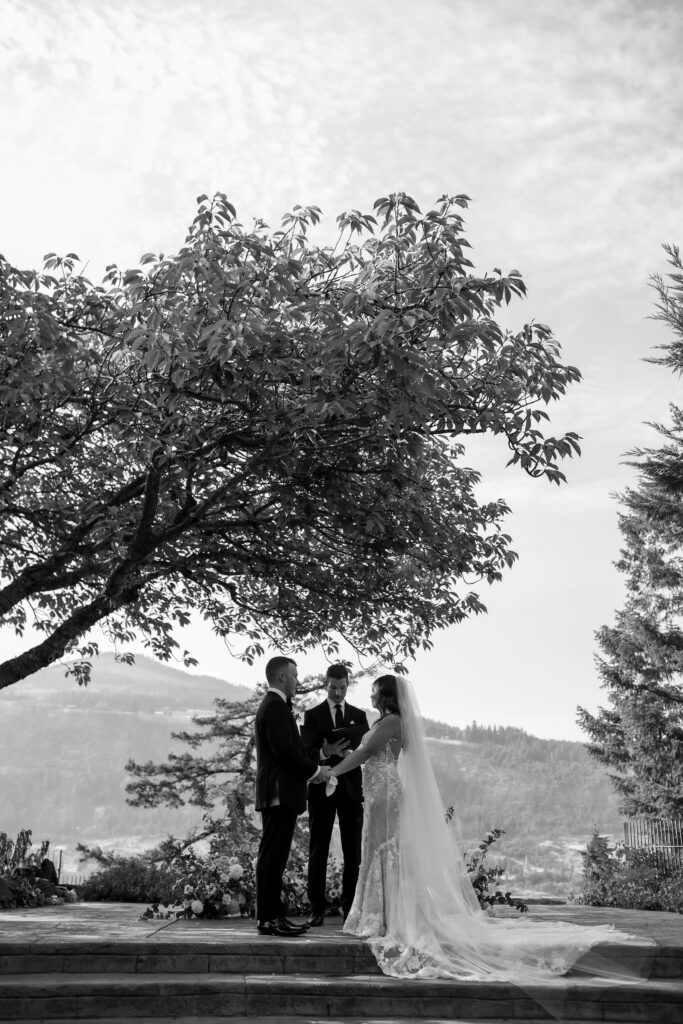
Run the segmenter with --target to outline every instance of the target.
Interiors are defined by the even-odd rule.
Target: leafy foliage
[[[246,808],[253,803],[255,772],[255,749],[254,724],[256,712],[265,692],[264,686],[256,689],[254,696],[243,702],[214,699],[215,711],[211,716],[195,716],[192,721],[200,728],[193,732],[172,733],[171,738],[189,746],[191,750],[178,754],[170,753],[166,761],[158,765],[148,760],[144,765],[129,759],[125,769],[134,779],[126,784],[127,802],[136,807],[156,807],[160,805],[177,808],[187,803],[209,810],[221,805],[229,818],[245,816]],[[323,677],[310,676],[300,682],[293,706],[295,713],[302,714],[302,709],[312,703],[311,697],[324,687]],[[200,748],[207,750],[206,754],[198,753]]]
[[[69,902],[77,902],[78,897],[75,891],[56,884],[47,877],[49,868],[52,879],[56,879],[52,863],[47,857],[50,844],[49,840],[43,840],[39,848],[33,848],[31,829],[22,829],[18,832],[16,841],[12,841],[5,832],[0,832],[0,906],[11,907],[32,907]]]
[[[466,868],[481,907],[485,909],[500,906],[510,906],[523,913],[528,911],[527,905],[522,901],[512,899],[511,891],[503,892],[497,887],[506,870],[499,865],[489,865],[485,863],[490,847],[501,836],[505,834],[505,830],[496,828],[487,832],[486,836],[475,849],[465,856]],[[454,806],[449,806],[445,812],[446,821],[450,822],[455,814]]]
[[[479,276],[472,273],[459,209],[467,205],[466,196],[445,196],[425,214],[402,192],[377,200],[374,217],[353,211],[338,218],[340,237],[335,247],[315,247],[306,233],[321,215],[317,207],[295,208],[272,234],[261,220],[248,232],[220,192],[211,200],[202,195],[185,244],[176,256],[145,254],[138,270],[109,269],[100,287],[76,272],[77,256],[48,254],[43,272],[19,271],[0,257],[0,602],[0,621],[22,635],[29,622],[45,636],[34,647],[0,665],[1,688],[76,650],[78,682],[86,682],[97,644],[82,640],[97,622],[117,645],[139,636],[157,658],[176,656],[174,629],[198,611],[222,638],[240,637],[240,655],[251,662],[267,643],[300,650],[320,644],[333,654],[340,634],[364,653],[397,662],[429,643],[432,632],[485,609],[473,585],[498,580],[516,557],[501,526],[508,509],[503,500],[479,504],[474,493],[479,474],[463,463],[463,438],[480,433],[500,434],[524,472],[560,483],[559,460],[579,450],[576,434],[547,438],[539,427],[548,417],[543,408],[580,377],[577,369],[562,364],[549,328],[531,323],[515,334],[504,332],[494,320],[498,307],[526,291],[518,271]]]
[[[143,902],[166,900],[173,898],[174,879],[169,873],[150,861],[148,856],[128,856],[112,855],[107,863],[103,864],[87,878],[81,889],[81,897],[87,901]]]
[[[630,464],[638,470],[640,484],[621,495],[620,528],[625,544],[616,568],[626,576],[627,597],[613,627],[603,627],[596,635],[605,657],[598,658],[598,666],[611,706],[593,715],[579,707],[579,724],[590,735],[589,752],[615,771],[611,775],[626,814],[683,817],[683,631],[680,624],[683,613],[683,410],[671,405],[672,425],[653,425],[665,442],[660,449],[640,449],[629,454],[637,459]],[[653,360],[683,372],[683,269],[677,248],[666,249],[674,269],[669,287],[659,277],[653,280],[659,295],[659,316],[674,330],[674,340],[663,347],[667,355]]]
[[[248,818],[226,816],[218,821],[206,815],[203,836],[210,837],[207,852],[202,852],[194,835],[182,841],[169,837],[160,846],[141,855],[129,857],[106,853],[98,848],[80,847],[82,860],[94,860],[100,867],[89,879],[82,891],[84,899],[149,903],[141,919],[213,918],[238,915],[253,917],[255,905],[255,864],[259,833]],[[303,914],[308,908],[306,872],[307,866],[308,834],[299,820],[283,881],[283,896],[291,914]],[[341,866],[333,857],[328,864],[327,897],[328,912],[338,911],[341,899]]]
[[[634,849],[621,844],[609,848],[608,840],[595,829],[584,853],[583,894],[575,901],[594,906],[618,907],[628,909],[669,911],[683,913],[683,864],[677,869],[664,863],[655,851],[646,849]]]

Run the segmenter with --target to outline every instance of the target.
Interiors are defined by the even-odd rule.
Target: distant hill
[[[212,712],[214,699],[243,700],[253,693],[252,689],[207,676],[196,676],[138,656],[133,667],[117,663],[110,653],[94,659],[92,682],[80,688],[73,678],[65,678],[63,666],[53,666],[0,693],[0,830],[13,836],[22,827],[32,828],[35,842],[44,837],[67,848],[67,860],[75,870],[74,846],[78,841],[132,851],[153,845],[169,833],[181,836],[201,820],[200,808],[143,810],[125,803],[126,760],[159,762],[184,747],[170,739],[171,732],[191,728],[193,715]],[[579,847],[585,845],[594,823],[604,832],[615,836],[621,829],[614,793],[603,769],[591,759],[580,743],[535,738],[516,728],[457,727],[426,719],[425,724],[438,783],[446,806],[454,805],[462,844],[471,848],[491,827],[505,828],[506,834],[494,848],[507,866],[514,888],[556,892],[578,887]]]
[[[584,848],[594,825],[615,839],[622,837],[622,818],[617,809],[618,799],[604,769],[590,757],[581,743],[536,738],[517,728],[471,726],[460,728],[425,721],[427,734],[432,736],[430,743],[432,761],[445,805],[454,805],[462,848],[470,848],[493,827],[503,828],[506,834],[494,845],[491,859],[498,859],[508,867],[508,883],[518,891],[544,892],[550,895],[579,890],[582,865],[579,850]]]
[[[73,677],[65,678],[63,666],[52,666],[0,693],[0,830],[13,836],[20,827],[32,828],[34,841],[45,837],[72,850],[77,842],[114,844],[133,849],[151,845],[168,834],[183,835],[202,818],[199,808],[145,810],[131,807],[125,802],[125,785],[129,779],[124,769],[127,759],[163,761],[173,747],[171,732],[192,728],[193,715],[212,712],[214,699],[242,700],[254,694],[250,688],[207,676],[193,675],[138,655],[133,666],[123,665],[106,653],[93,660],[92,680],[87,687],[79,687]]]

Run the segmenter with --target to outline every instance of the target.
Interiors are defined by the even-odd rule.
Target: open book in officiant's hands
[[[351,724],[346,726],[331,729],[324,734],[324,737],[327,742],[335,743],[342,739],[348,740],[352,745],[357,746],[367,730],[364,724]]]

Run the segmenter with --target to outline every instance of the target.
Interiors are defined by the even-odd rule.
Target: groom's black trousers
[[[281,895],[283,877],[290,851],[298,814],[297,810],[287,807],[276,806],[261,809],[263,830],[258,852],[255,875],[256,889],[256,921],[270,921],[283,916],[286,912]]]

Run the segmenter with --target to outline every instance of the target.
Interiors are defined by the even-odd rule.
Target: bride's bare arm
[[[386,747],[390,740],[401,733],[400,717],[392,713],[379,720],[366,735],[362,744],[356,750],[351,752],[342,762],[331,769],[331,775],[336,776],[346,773],[364,762],[373,754]]]

